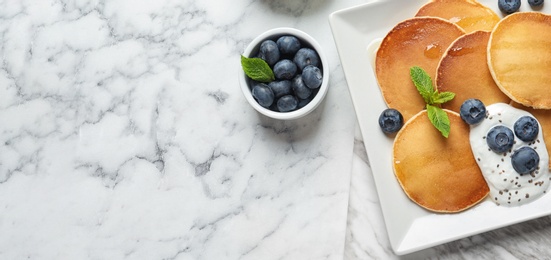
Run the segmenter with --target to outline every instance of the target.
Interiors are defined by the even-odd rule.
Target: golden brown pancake
[[[450,120],[451,130],[448,138],[444,138],[438,130],[429,121],[426,111],[420,112],[404,125],[395,138],[393,150],[393,163],[395,175],[404,191],[411,200],[422,207],[435,212],[458,212],[466,209],[478,203],[489,193],[489,188],[475,160],[471,150],[469,139],[469,126],[463,122],[458,114],[449,110],[445,110],[448,114]]]
[[[551,15],[533,12],[519,12],[509,15],[500,21],[492,32],[490,37],[488,49],[488,63],[490,71],[496,83],[502,91],[514,101],[523,105],[536,108],[551,109]]]
[[[420,8],[415,16],[431,16],[440,17],[453,22],[465,30],[466,33],[480,30],[485,31],[491,31],[493,28],[500,20],[499,16],[489,8],[473,0],[432,0]]]
[[[487,105],[495,103],[510,103],[510,98],[501,91],[494,81],[488,68],[487,61],[487,43],[491,32],[477,31],[460,37],[450,46],[441,60],[437,70],[436,83],[438,91],[450,91],[456,94],[454,99],[442,105],[442,107],[458,112],[462,103],[469,98],[477,98]]]
[[[388,106],[396,109],[400,111],[406,121],[425,107],[425,103],[410,78],[410,68],[414,66],[418,66],[422,68],[434,79],[438,63],[443,54],[448,47],[455,39],[464,34],[464,31],[456,25],[444,19],[433,17],[417,17],[405,20],[394,27],[386,36],[383,40],[377,52],[375,64],[377,79],[384,99]]]
[[[515,102],[511,102],[511,106],[517,108],[522,109],[532,114],[537,119],[541,126],[540,132],[542,131],[547,150],[549,154],[550,158],[549,167],[551,170],[551,110],[543,109],[535,109],[528,107],[522,105]]]

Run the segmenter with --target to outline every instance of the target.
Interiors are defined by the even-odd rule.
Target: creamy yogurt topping
[[[494,126],[501,125],[505,126],[512,130],[515,123],[522,116],[533,116],[528,112],[514,108],[508,104],[496,103],[486,107],[487,115],[485,119],[477,125],[471,126],[470,137],[471,149],[476,160],[490,189],[490,194],[492,201],[499,205],[510,206],[516,206],[528,203],[536,199],[545,194],[549,186],[551,180],[548,165],[549,158],[543,138],[541,124],[539,127],[540,130],[535,141],[531,142],[524,142],[515,136],[515,141],[511,150],[504,153],[497,153],[491,150],[487,144],[486,139],[487,134]],[[529,146],[538,153],[540,160],[537,168],[534,172],[522,175],[516,172],[511,163],[511,155],[518,149],[525,146]]]

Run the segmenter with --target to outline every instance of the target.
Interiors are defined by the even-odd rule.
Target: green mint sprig
[[[431,77],[420,67],[415,66],[415,67],[410,68],[410,76],[415,86],[423,98],[426,104],[427,112],[429,119],[436,129],[438,129],[444,137],[448,138],[450,131],[450,121],[446,112],[439,107],[439,105],[452,100],[456,95],[452,92],[439,92],[434,88]]]
[[[244,71],[247,76],[252,79],[256,81],[267,83],[273,81],[275,78],[272,70],[268,64],[262,59],[258,58],[248,58],[241,55],[241,64]]]

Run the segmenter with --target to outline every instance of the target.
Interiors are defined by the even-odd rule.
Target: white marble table
[[[355,116],[328,22],[328,15],[337,10],[367,2],[360,0],[330,1],[285,1],[105,0],[0,0],[0,165],[0,259],[378,259],[397,258],[390,249],[363,145],[357,133]],[[307,32],[319,41],[329,58],[331,78],[330,89],[325,101],[314,113],[300,120],[281,122],[263,117],[247,105],[238,85],[239,55],[251,39],[265,30],[283,26],[294,27]],[[458,259],[476,256],[528,258],[551,255],[549,217],[465,239],[407,256],[411,258],[428,257]]]
[[[355,118],[328,23],[328,13],[358,3],[354,1],[229,1],[43,0],[0,0],[0,123],[0,259],[271,259],[342,258],[344,249]],[[285,122],[265,118],[250,107],[242,95],[237,78],[242,51],[255,36],[269,29],[283,26],[294,27],[307,32],[319,41],[329,58],[330,89],[325,101],[315,112],[300,120]]]

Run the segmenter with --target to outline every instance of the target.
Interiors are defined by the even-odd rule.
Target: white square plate
[[[377,122],[380,114],[387,107],[382,97],[374,75],[372,63],[374,55],[368,52],[368,47],[374,40],[381,39],[400,21],[414,16],[417,10],[429,0],[382,0],[335,12],[330,15],[329,20],[349,88],[371,166],[387,230],[392,247],[396,254],[405,254],[476,234],[551,214],[551,195],[548,194],[529,204],[510,208],[496,205],[488,198],[472,208],[460,213],[452,214],[436,214],[423,209],[410,201],[401,188],[393,173],[391,159],[393,139],[386,136],[381,131]],[[500,16],[496,0],[480,0],[481,3],[491,8]],[[522,1],[521,11],[533,11],[526,1]],[[544,7],[537,11],[548,13],[551,7],[546,8],[544,3]]]

